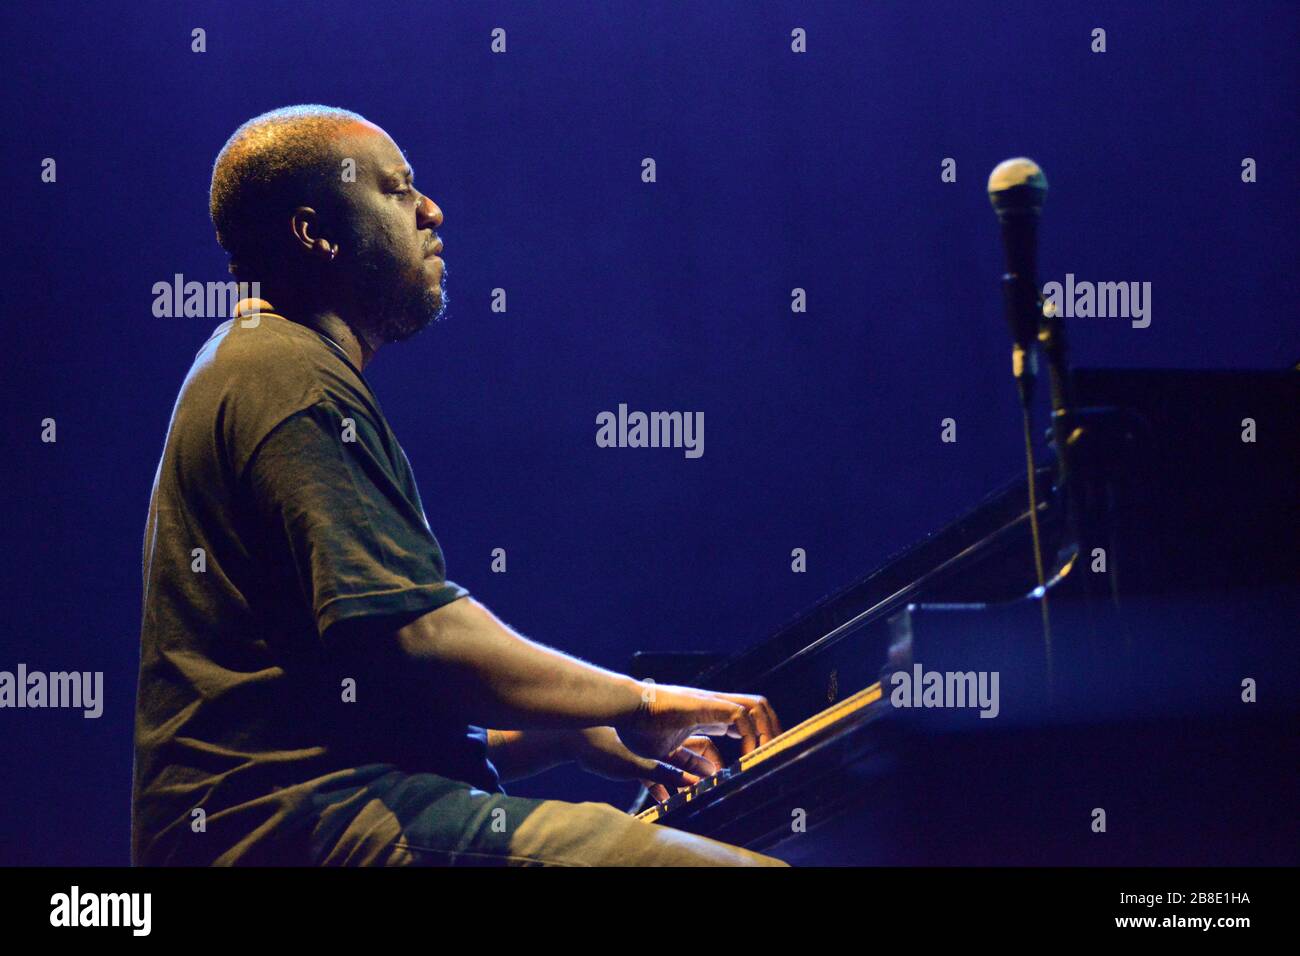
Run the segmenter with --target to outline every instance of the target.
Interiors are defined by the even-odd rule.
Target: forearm
[[[431,691],[440,695],[456,697],[458,709],[470,723],[485,727],[540,728],[579,728],[597,725],[618,725],[634,716],[643,706],[643,687],[628,676],[605,670],[526,639],[503,624],[487,608],[470,598],[463,598],[419,618],[397,632],[398,641],[407,663],[432,684]]]
[[[523,779],[571,762],[575,759],[581,730],[532,730],[528,731],[488,729],[487,733],[488,743],[488,756],[503,782]]]

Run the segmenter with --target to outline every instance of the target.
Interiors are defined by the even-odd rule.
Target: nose
[[[440,208],[428,196],[422,196],[422,200],[417,210],[418,229],[429,228],[437,229],[443,222],[443,214]]]

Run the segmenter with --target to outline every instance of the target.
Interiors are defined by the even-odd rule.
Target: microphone
[[[1048,699],[1052,699],[1054,678],[1048,590],[1038,516],[1037,490],[1038,479],[1033,450],[1031,422],[1033,392],[1037,371],[1037,349],[1042,311],[1036,278],[1037,226],[1047,191],[1046,178],[1036,163],[1023,156],[998,163],[988,178],[988,196],[1000,222],[1007,269],[1002,278],[1005,313],[1013,337],[1012,364],[1021,401],[1027,476],[1028,512],[1037,585],[1032,595],[1039,600],[1043,629]],[[1056,381],[1053,367],[1053,386]]]
[[[1037,227],[1047,190],[1047,181],[1039,166],[1031,159],[1020,157],[1001,162],[991,173],[988,182],[988,195],[1000,222],[1007,271],[1002,277],[1005,312],[1013,341],[1013,372],[1020,388],[1022,402],[1028,404],[1032,394],[1036,372],[1036,346],[1041,308],[1036,276]]]

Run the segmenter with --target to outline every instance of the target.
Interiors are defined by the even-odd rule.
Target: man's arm
[[[419,617],[396,631],[395,641],[409,667],[427,679],[431,690],[442,698],[455,694],[458,710],[469,723],[486,727],[537,728],[578,728],[596,725],[613,725],[630,719],[643,707],[646,690],[633,678],[602,669],[539,644],[515,633],[473,597],[464,597]]]
[[[612,727],[592,727],[579,730],[487,730],[488,755],[503,782],[522,779],[561,765],[574,763],[587,772],[613,780],[639,780],[648,787],[656,800],[663,801],[679,788],[691,785],[716,772],[724,765],[721,756],[711,738],[689,737],[670,762],[639,756],[627,748]]]
[[[578,747],[577,735],[581,732],[572,730],[536,730],[528,731],[487,729],[488,757],[504,783],[526,778],[574,761]]]
[[[291,562],[323,643],[349,674],[374,676],[390,692],[479,727],[557,729],[612,726],[626,746],[643,757],[669,761],[693,733],[740,736],[745,753],[780,731],[765,699],[643,683],[562,654],[516,634],[480,604],[446,581],[439,548],[416,501],[409,500],[374,424],[358,411],[324,398],[280,423],[262,438],[243,468],[248,494],[263,521],[269,540],[282,542],[284,558]],[[354,415],[359,441],[342,443],[338,423]]]
[[[587,663],[527,639],[513,631],[475,599],[466,596],[413,619],[387,637],[373,635],[354,651],[368,656],[386,648],[396,659],[386,673],[415,685],[402,691],[430,695],[430,700],[454,701],[454,710],[470,724],[485,727],[558,730],[613,726],[624,744],[637,754],[688,769],[699,764],[689,754],[678,753],[686,739],[696,734],[729,735],[742,738],[742,752],[748,752],[781,732],[769,703],[762,697],[721,693],[643,682]]]

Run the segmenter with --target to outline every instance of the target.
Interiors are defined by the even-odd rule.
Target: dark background
[[[4,5],[3,150],[4,607],[0,669],[104,671],[106,711],[96,722],[71,711],[0,711],[0,863],[126,863],[144,514],[172,403],[185,370],[217,321],[152,316],[155,281],[228,279],[206,212],[211,161],[236,125],[267,108],[312,101],[354,109],[386,128],[414,163],[417,185],[444,209],[449,312],[445,321],[379,356],[367,373],[412,462],[451,577],[528,635],[620,670],[635,649],[738,649],[758,641],[817,599],[958,514],[1023,464],[999,295],[1000,249],[984,182],[998,160],[1025,153],[1040,161],[1052,185],[1042,229],[1041,280],[1151,281],[1152,326],[1134,330],[1125,319],[1075,319],[1070,329],[1076,364],[1213,368],[1286,366],[1297,360],[1297,6],[1294,2],[1178,3],[851,2],[799,3],[241,3]],[[633,409],[705,412],[705,453],[595,447],[595,415],[623,403]],[[633,789],[556,770],[511,792],[627,802]],[[808,30],[808,54],[790,52],[792,28]],[[790,312],[791,288],[807,289],[808,313]],[[507,30],[508,54],[489,52],[493,28]],[[958,442],[940,443],[942,418],[957,419]],[[494,547],[507,549],[508,573],[489,572]],[[507,289],[509,312],[489,311],[493,288]],[[45,156],[58,160],[56,185],[39,181]],[[658,183],[639,181],[644,156],[657,160]],[[1241,182],[1242,158],[1258,160],[1258,183]],[[790,572],[793,547],[808,550],[807,573]],[[57,444],[39,441],[44,417],[57,419]],[[1107,29],[1107,53],[1090,52],[1092,28]],[[192,28],[207,30],[207,53],[190,52]],[[957,159],[957,182],[940,182],[943,158]]]

